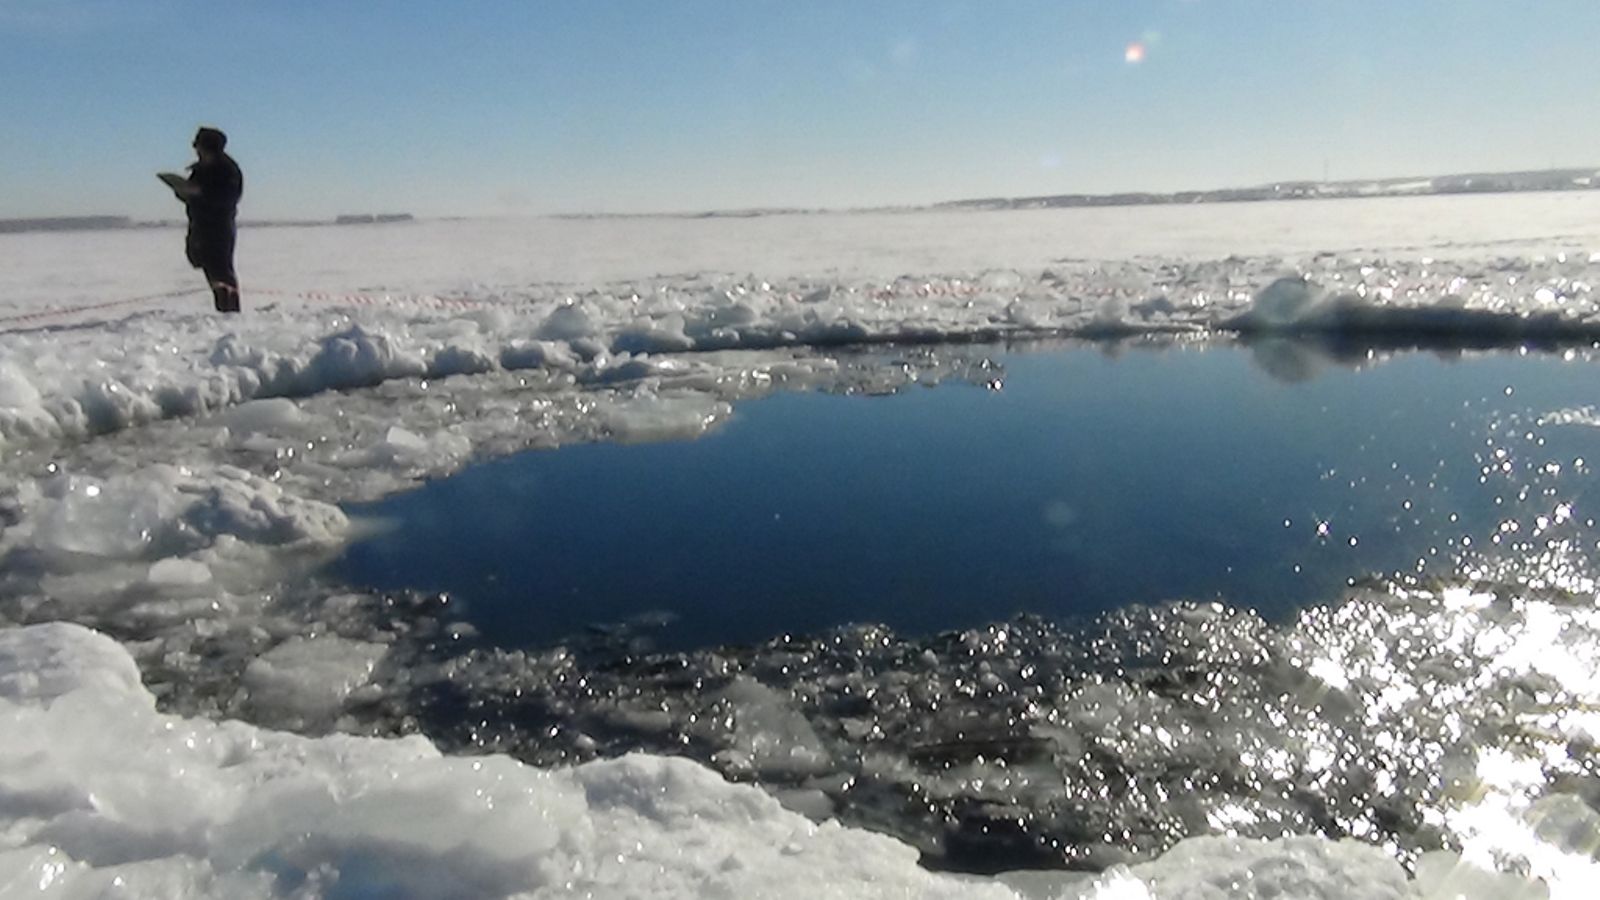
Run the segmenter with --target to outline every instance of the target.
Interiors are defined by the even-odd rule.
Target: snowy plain
[[[404,630],[373,625],[375,597],[307,595],[301,577],[357,534],[338,504],[382,496],[489,456],[580,441],[684,439],[716,427],[741,401],[781,389],[883,389],[950,376],[949,361],[863,372],[832,350],[872,341],[950,344],[1041,337],[1205,342],[1240,333],[1385,335],[1390,341],[1515,347],[1532,340],[1586,355],[1600,334],[1600,193],[1570,193],[1049,211],[826,214],[740,218],[447,221],[374,226],[247,228],[239,242],[246,315],[215,317],[195,288],[174,229],[0,237],[0,651],[0,894],[24,896],[1001,896],[1126,897],[1297,896],[1579,896],[1594,873],[1600,815],[1549,773],[1583,785],[1599,695],[1593,583],[1567,577],[1565,602],[1522,596],[1510,611],[1461,585],[1404,602],[1418,634],[1446,635],[1491,672],[1486,681],[1446,678],[1411,655],[1393,603],[1353,603],[1294,631],[1299,669],[1368,703],[1371,717],[1416,714],[1420,692],[1445,684],[1489,708],[1521,689],[1539,701],[1509,717],[1527,736],[1438,764],[1471,769],[1444,790],[1457,804],[1446,828],[1462,848],[1402,860],[1378,841],[1233,837],[1217,809],[1217,836],[1188,838],[1153,860],[1130,859],[1098,876],[1038,873],[989,880],[924,872],[913,847],[789,811],[761,791],[684,760],[639,755],[544,771],[502,757],[443,757],[425,740],[350,737],[349,707],[386,690],[376,677]],[[751,723],[730,739],[749,766],[804,770],[815,744],[771,687],[737,682],[724,697]],[[1128,703],[1110,687],[1084,701],[1077,727],[1147,728],[1104,712]],[[1375,628],[1385,639],[1343,644],[1335,635]]]

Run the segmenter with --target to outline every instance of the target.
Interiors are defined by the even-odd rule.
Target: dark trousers
[[[234,236],[230,229],[227,233],[209,234],[198,234],[192,231],[186,244],[187,257],[191,265],[202,270],[212,291],[216,312],[240,312],[240,293],[232,259],[233,255]]]
[[[224,265],[208,264],[200,266],[213,293],[215,308],[217,312],[240,312],[240,295],[237,279],[230,261]]]

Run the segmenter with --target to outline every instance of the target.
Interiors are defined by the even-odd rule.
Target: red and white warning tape
[[[481,305],[479,301],[466,298],[448,298],[425,294],[376,294],[364,292],[290,291],[266,288],[250,288],[243,291],[246,295],[252,294],[282,297],[289,297],[316,302],[356,305],[388,305],[401,304],[446,309],[461,309],[476,308]]]
[[[256,295],[296,298],[309,301],[346,305],[365,305],[376,306],[401,304],[444,309],[468,309],[481,307],[480,301],[465,298],[449,298],[420,294],[376,294],[361,292],[292,291],[265,288],[246,288],[242,292],[245,296]],[[104,302],[52,308],[0,316],[0,331],[7,331],[54,319],[67,317],[83,313],[129,306],[205,292],[203,287],[183,289]]]
[[[203,292],[203,288],[189,288],[155,294],[98,303],[47,309],[9,315],[0,317],[0,330],[14,330],[13,326],[22,325],[54,318],[64,317],[81,313],[134,305],[161,299],[168,299]]]

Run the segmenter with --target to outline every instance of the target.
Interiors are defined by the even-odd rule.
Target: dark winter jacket
[[[237,207],[242,194],[243,179],[238,165],[226,153],[218,153],[215,158],[193,164],[190,168],[189,181],[197,192],[185,201],[189,225],[186,244],[190,263],[202,267],[208,262],[230,262],[235,240]]]

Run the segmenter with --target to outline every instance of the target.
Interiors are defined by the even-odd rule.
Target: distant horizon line
[[[506,218],[593,219],[620,218],[715,218],[954,210],[1061,208],[1137,205],[1168,205],[1207,202],[1265,202],[1295,199],[1350,199],[1472,193],[1507,193],[1600,189],[1600,165],[1425,175],[1390,176],[1335,180],[1299,179],[1271,181],[1248,186],[1170,191],[1128,191],[997,196],[856,207],[812,206],[765,206],[646,212],[557,212],[535,213],[491,212],[416,216],[406,212],[341,214],[325,217],[290,217],[240,220],[240,227],[275,227],[384,224],[421,220],[441,221]],[[176,227],[185,224],[184,219],[139,219],[127,214],[87,214],[79,215],[42,215],[0,218],[0,234],[30,231]],[[1426,181],[1464,184],[1457,189],[1382,191]],[[1524,179],[1516,183],[1479,186],[1471,183],[1477,179]],[[1526,179],[1569,177],[1573,184],[1528,183]],[[1350,193],[1350,188],[1373,188],[1371,193]]]

